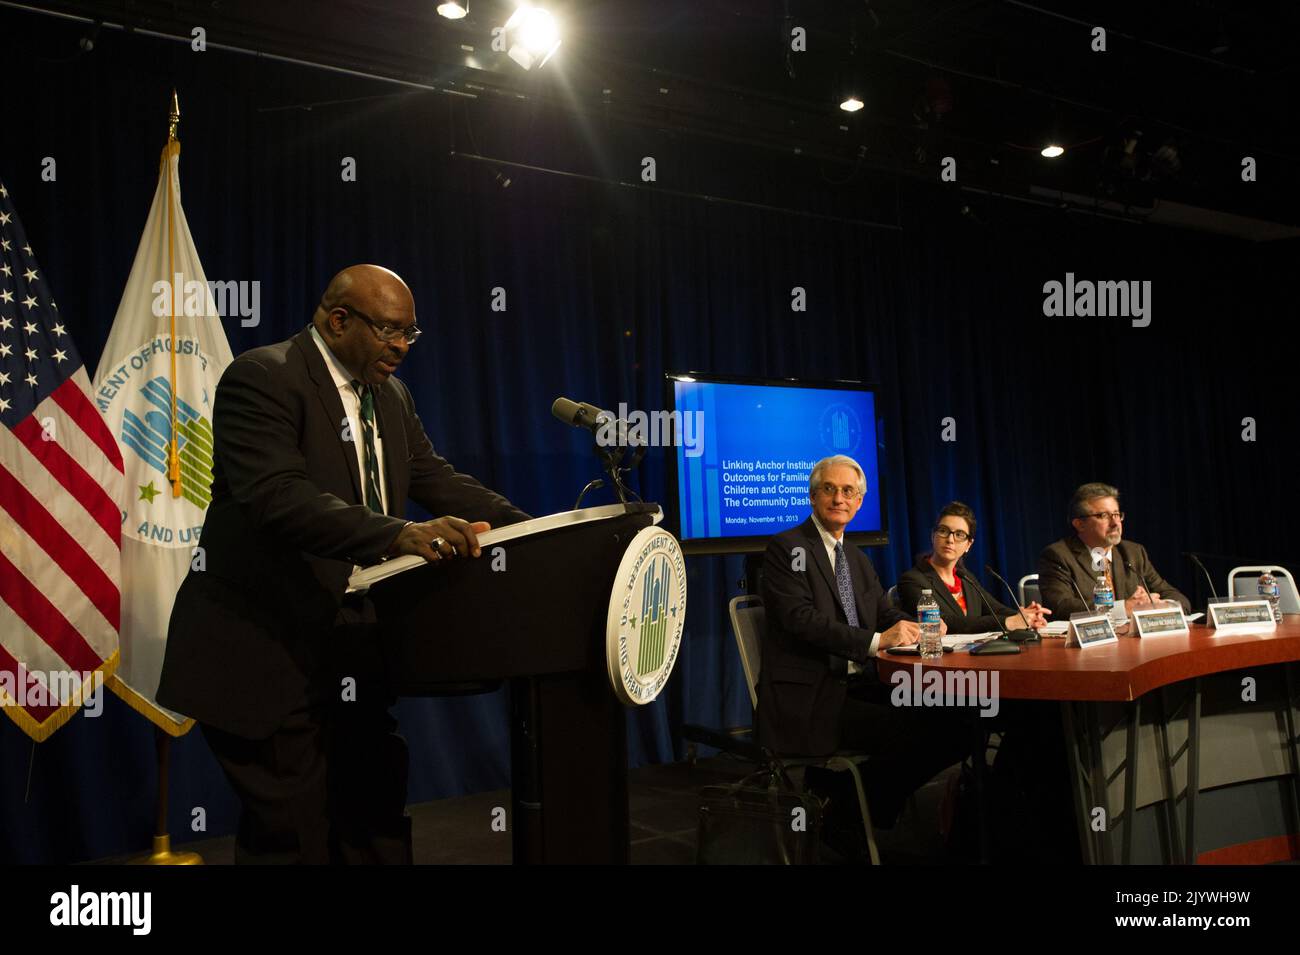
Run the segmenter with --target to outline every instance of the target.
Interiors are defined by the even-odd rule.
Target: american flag
[[[4,184],[0,181],[0,706],[33,740],[43,740],[75,714],[79,701],[95,687],[94,673],[107,676],[117,664],[120,605],[121,496],[124,465],[119,447],[90,396],[89,376],[58,312],[48,279],[40,269]]]

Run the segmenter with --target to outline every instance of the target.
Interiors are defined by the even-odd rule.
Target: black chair
[[[760,670],[762,637],[766,626],[765,610],[761,597],[754,595],[741,595],[730,601],[729,612],[753,708],[757,708],[757,681]],[[880,865],[880,859],[860,770],[860,766],[870,758],[865,754],[847,751],[841,751],[827,757],[807,757],[781,758],[780,762],[787,767],[823,767],[830,770],[850,773],[854,783],[870,858],[873,865]]]

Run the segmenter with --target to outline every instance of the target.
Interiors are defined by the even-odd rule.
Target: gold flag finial
[[[177,140],[176,132],[180,117],[177,93],[174,87],[172,94],[169,116],[168,138],[168,142],[173,142]]]

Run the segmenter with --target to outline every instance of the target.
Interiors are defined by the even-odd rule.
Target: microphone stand
[[[1138,576],[1131,563],[1125,555],[1121,553],[1126,573],[1133,576]],[[1145,581],[1139,577],[1150,607],[1155,608],[1154,600],[1151,596],[1150,592],[1145,586]]]
[[[639,465],[646,452],[646,446],[621,443],[610,446],[601,446],[598,438],[593,450],[602,461],[610,484],[614,489],[621,504],[628,504],[630,497],[640,502],[640,495],[627,486],[624,478]],[[578,496],[574,509],[580,509],[582,500],[589,491],[605,486],[605,480],[597,478],[589,482]],[[630,455],[626,465],[622,462],[628,451]],[[620,435],[624,434],[620,428]]]
[[[971,649],[971,655],[989,655],[1013,653],[1021,653],[1020,643],[1025,642],[1024,638],[1016,636],[1020,631],[1008,632],[1003,622],[999,619],[999,628],[1003,635]],[[973,574],[969,574],[963,579],[972,583],[992,610],[993,604],[991,597],[978,581]]]
[[[1219,599],[1212,577],[1196,553],[1188,552],[1183,555],[1188,557],[1200,570],[1205,577],[1210,588],[1213,599],[1217,602]],[[1208,602],[1207,600],[1206,613],[1208,617],[1209,609]]]
[[[573,401],[564,397],[557,397],[552,405],[552,414],[566,424],[592,431],[595,439],[594,450],[603,463],[605,472],[621,503],[628,506],[630,497],[641,503],[640,495],[628,488],[624,478],[640,464],[646,452],[646,444],[629,437],[627,422],[590,404]],[[605,479],[597,478],[588,482],[579,494],[573,510],[580,509],[583,498],[592,490],[605,486]],[[609,431],[613,430],[613,438],[609,441]],[[628,460],[624,465],[624,455],[629,455]]]
[[[1016,642],[1041,642],[1041,635],[1031,627],[1021,608],[1014,592],[1007,581],[990,565],[986,563],[985,570],[997,579],[1003,584],[1012,600],[1012,605],[1016,607],[1018,613],[1025,624],[1025,629],[1007,632],[1007,638]]]
[[[1067,578],[1072,588],[1080,600],[1084,607],[1084,613],[1087,613],[1089,609],[1095,609],[1091,603],[1084,598],[1082,593],[1075,582],[1072,574]],[[1113,596],[1113,588],[1112,593]]]

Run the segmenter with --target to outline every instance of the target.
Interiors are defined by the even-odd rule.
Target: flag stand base
[[[168,787],[171,737],[155,727],[156,752],[158,772],[156,825],[151,854],[131,858],[126,864],[135,865],[201,865],[205,862],[200,854],[192,852],[172,853],[170,836],[167,832]]]
[[[139,856],[128,860],[127,864],[132,865],[204,865],[204,860],[200,854],[192,852],[171,852],[170,835],[156,835],[153,839],[153,850],[151,854]]]

